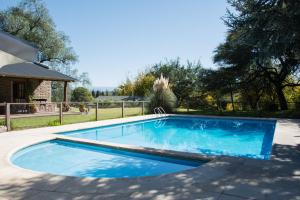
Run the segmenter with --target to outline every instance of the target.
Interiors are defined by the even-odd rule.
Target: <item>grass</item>
[[[5,124],[5,120],[4,119],[0,119],[0,126],[4,126]]]
[[[291,118],[293,119],[300,118],[300,111],[293,110],[279,111],[270,112],[264,111],[226,111],[206,110],[196,110],[190,109],[188,113],[185,108],[178,108],[176,112],[176,113],[181,114],[207,115],[222,116],[244,117],[256,117],[275,118]]]
[[[40,116],[19,118],[11,119],[11,126],[12,130],[16,130],[30,128],[34,128],[48,126],[53,126],[60,125],[59,123],[59,119],[58,115],[56,116]],[[87,114],[82,114],[64,115],[63,118],[63,124],[69,124],[78,123],[82,122],[95,121],[96,117],[95,114],[95,110],[93,109]],[[120,118],[122,117],[122,113],[121,108],[101,108],[103,109],[98,109],[98,119],[101,120],[107,119]],[[135,107],[131,108],[125,108],[124,111],[125,116],[134,116],[141,115],[142,111],[140,107]]]

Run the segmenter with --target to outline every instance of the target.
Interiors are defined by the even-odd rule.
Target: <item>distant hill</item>
[[[90,90],[99,91],[97,90],[102,91],[107,91],[111,92],[112,91],[117,88],[115,87],[108,87],[101,86],[97,87],[92,87],[92,89]]]

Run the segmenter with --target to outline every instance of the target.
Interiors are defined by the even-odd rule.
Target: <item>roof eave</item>
[[[52,79],[48,77],[38,77],[22,76],[15,76],[10,74],[8,75],[4,74],[0,74],[0,77],[9,78],[13,78],[28,79],[42,80],[51,81],[56,81],[71,82],[75,82],[78,80],[70,77],[70,79]]]

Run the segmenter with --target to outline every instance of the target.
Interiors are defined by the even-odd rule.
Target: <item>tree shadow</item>
[[[296,149],[300,146],[279,145],[277,144],[273,146],[273,155],[271,160],[261,160],[238,158],[224,157],[208,163],[198,168],[177,173],[151,177],[120,179],[101,179],[58,176],[43,174],[38,174],[31,178],[27,178],[21,174],[15,174],[11,179],[2,177],[0,181],[0,199],[36,199],[40,200],[53,199],[156,199],[209,199],[213,200],[226,199],[243,199],[247,198],[260,199],[300,199],[300,152]]]

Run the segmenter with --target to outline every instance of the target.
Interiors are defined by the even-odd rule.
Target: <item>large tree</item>
[[[204,70],[199,62],[193,63],[188,61],[185,65],[180,63],[179,58],[167,61],[161,62],[152,66],[150,70],[151,74],[158,78],[162,75],[168,78],[170,82],[170,86],[176,96],[178,100],[178,104],[181,105],[185,102],[189,101],[192,95],[197,91],[199,84],[199,78]]]
[[[6,10],[0,12],[0,29],[11,34],[30,42],[38,47],[42,54],[40,58],[40,62],[48,62],[62,64],[69,64],[77,61],[77,56],[74,51],[70,44],[68,37],[62,32],[56,30],[56,27],[52,19],[49,14],[48,10],[44,4],[41,0],[23,0],[16,6],[11,7]]]
[[[244,80],[252,81],[260,77],[265,78],[272,84],[275,90],[281,109],[284,110],[288,108],[286,99],[283,91],[285,87],[292,87],[300,85],[300,72],[299,68],[300,62],[300,1],[296,0],[229,0],[230,5],[235,8],[235,12],[228,11],[228,13],[224,20],[229,29],[226,41],[217,48],[215,58],[215,62],[227,67],[233,67],[244,72],[245,76]]]
[[[73,66],[78,58],[70,44],[70,41],[67,35],[62,32],[57,30],[54,22],[49,14],[49,12],[42,0],[22,0],[18,5],[10,7],[5,10],[0,11],[0,30],[14,35],[31,43],[37,47],[40,51],[39,62],[47,64],[53,69],[74,77],[85,87],[89,86],[90,82],[87,73],[79,74],[77,70]],[[63,86],[61,83],[53,82],[53,101],[60,101],[62,97]]]

